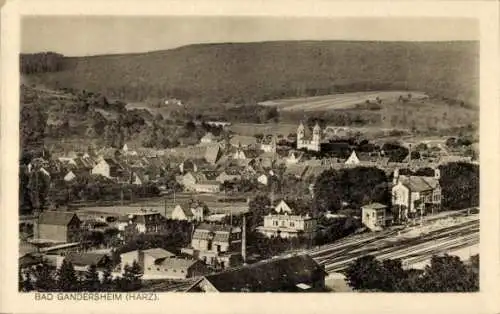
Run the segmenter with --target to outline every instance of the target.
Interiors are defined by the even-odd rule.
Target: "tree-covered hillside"
[[[349,91],[406,89],[423,91],[433,96],[461,101],[471,105],[477,105],[478,95],[478,70],[479,42],[360,42],[338,41],[284,41],[280,42],[211,44],[192,45],[170,50],[135,54],[64,58],[57,72],[25,71],[33,66],[22,66],[30,80],[54,88],[66,87],[89,90],[129,101],[140,101],[150,97],[174,97],[193,105],[212,103],[227,103],[246,104],[277,98],[326,94]]]

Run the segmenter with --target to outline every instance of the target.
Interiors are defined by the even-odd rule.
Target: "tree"
[[[108,291],[112,289],[113,285],[113,278],[112,274],[113,266],[111,263],[107,263],[105,268],[103,272],[101,283],[101,289],[105,291]]]
[[[99,274],[98,274],[96,265],[92,264],[86,272],[85,272],[83,280],[83,289],[86,291],[99,291],[100,289],[100,285]]]
[[[71,262],[67,261],[64,259],[61,266],[57,272],[57,289],[60,291],[65,292],[78,291],[78,279],[75,272],[74,268]]]
[[[135,259],[132,265],[125,265],[124,270],[123,277],[118,280],[118,286],[121,291],[133,291],[137,290],[141,288],[141,280],[143,273],[141,268]]]
[[[478,291],[479,289],[478,275],[474,273],[456,256],[445,255],[443,256],[433,256],[431,259],[431,263],[424,269],[424,273],[421,278],[423,290],[427,292],[467,292]]]
[[[34,270],[33,275],[35,279],[34,290],[42,292],[47,292],[56,290],[56,283],[54,275],[49,266],[46,262],[42,262],[41,264],[36,266]]]
[[[347,282],[353,289],[358,290],[380,290],[381,285],[380,280],[382,273],[380,262],[376,260],[374,256],[367,255],[357,259],[346,269],[345,273]]]
[[[439,167],[441,176],[440,177],[440,185],[442,189],[442,207],[450,209],[461,209],[479,206],[479,186],[480,182],[479,177],[479,165],[463,162],[452,162]]]
[[[263,216],[267,215],[269,212],[269,207],[272,205],[270,199],[266,195],[260,194],[254,197],[249,203],[249,213],[250,213],[248,221],[250,230],[254,230],[257,227],[262,224],[263,220]]]

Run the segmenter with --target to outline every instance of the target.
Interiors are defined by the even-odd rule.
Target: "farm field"
[[[425,93],[414,91],[371,91],[369,92],[358,92],[338,94],[321,96],[285,99],[261,102],[260,105],[265,106],[275,106],[282,111],[318,111],[344,109],[354,109],[359,104],[363,104],[367,100],[374,103],[377,97],[383,101],[391,101],[389,102],[397,101],[400,96],[406,97],[410,92],[413,99],[422,99],[428,97]]]

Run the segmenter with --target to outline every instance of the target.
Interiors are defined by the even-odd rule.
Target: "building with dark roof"
[[[182,249],[182,252],[191,255],[198,259],[202,260],[207,264],[222,268],[229,267],[241,263],[241,255],[242,233],[241,228],[227,225],[202,223],[195,230],[192,236],[191,247]]]
[[[81,221],[74,212],[52,211],[46,211],[41,213],[35,227],[35,239],[53,242],[58,242],[65,243],[78,241],[80,231]]]
[[[187,292],[316,292],[325,291],[325,277],[327,274],[323,266],[321,266],[308,255],[296,255],[294,256],[268,260],[249,265],[227,270],[219,273],[207,275],[201,278],[185,291]]]
[[[417,215],[422,215],[427,212],[432,212],[441,208],[441,189],[439,181],[440,177],[440,173],[439,169],[434,169],[435,173],[433,177],[427,176],[399,175],[399,169],[395,169],[393,177],[392,196],[392,205],[400,208],[401,212],[400,218],[408,218]]]
[[[207,267],[200,261],[192,258],[188,258],[177,256],[170,252],[160,248],[154,248],[146,250],[137,250],[121,254],[121,271],[124,272],[127,265],[131,266],[134,261],[138,263],[143,272],[143,279],[183,279],[197,276],[201,276],[208,273]]]

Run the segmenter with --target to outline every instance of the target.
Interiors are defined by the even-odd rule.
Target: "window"
[[[176,271],[174,268],[173,270],[174,274]]]
[[[150,272],[151,268],[150,267],[147,268]]]
[[[295,227],[295,226],[294,222],[290,222],[290,227]]]
[[[157,271],[160,271],[160,268],[157,268]]]
[[[167,269],[166,267],[164,270],[165,272],[169,270]]]

